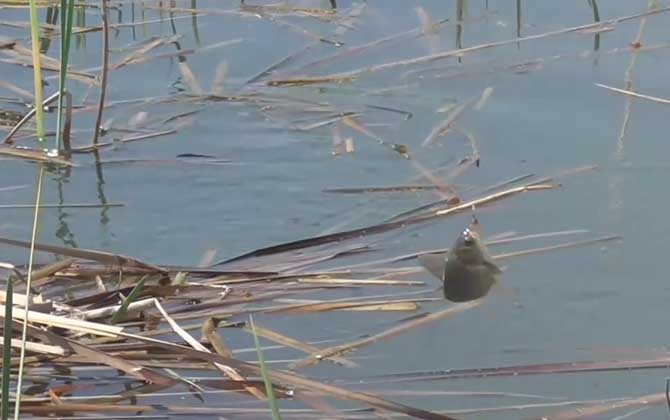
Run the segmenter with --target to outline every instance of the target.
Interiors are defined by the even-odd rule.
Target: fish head
[[[486,249],[481,240],[479,235],[475,230],[468,227],[461,233],[455,242],[450,251],[451,256],[458,259],[465,264],[484,264],[487,259]]]

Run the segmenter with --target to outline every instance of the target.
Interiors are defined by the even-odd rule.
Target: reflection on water
[[[135,22],[136,24],[135,11],[135,1],[131,1],[133,2],[130,2],[131,22],[131,26],[132,40],[135,41],[137,40],[136,27]]]
[[[192,29],[195,42],[195,43],[198,47],[202,47],[202,42],[200,36],[198,28],[198,17],[197,13],[193,12],[191,16]],[[190,5],[191,9],[197,9],[197,0],[191,0],[191,4]]]
[[[61,240],[64,245],[74,248],[78,248],[78,247],[75,237],[70,228],[68,222],[69,214],[60,206],[57,211],[58,212],[57,217],[58,222],[55,234],[56,237]],[[58,197],[58,203],[63,206],[66,203],[64,191],[64,187],[69,181],[71,174],[71,168],[58,168],[56,171],[56,176],[55,181]]]
[[[597,3],[597,0],[588,0],[588,2],[592,9],[594,22],[600,22],[600,15]],[[598,51],[600,48],[600,34],[597,30],[594,36],[594,51]]]
[[[45,22],[49,25],[56,26],[58,21],[59,7],[53,6],[49,6],[46,11]],[[46,54],[50,48],[51,42],[51,36],[45,36],[40,38],[40,51],[42,54]],[[49,35],[50,30],[45,32]]]
[[[516,0],[516,35],[519,39],[522,35],[522,9],[521,0]],[[520,43],[517,43],[517,48],[520,48]]]
[[[463,48],[463,29],[466,5],[468,0],[457,0],[456,5],[456,44],[456,48],[461,49]],[[459,62],[461,61],[460,55],[458,58]]]
[[[633,82],[633,75],[640,53],[639,48],[642,42],[647,21],[647,17],[642,17],[639,23],[637,34],[634,40],[631,44],[633,47],[629,64],[625,72],[624,79],[624,89],[630,91],[634,91]],[[619,160],[625,160],[625,141],[630,121],[634,100],[632,96],[626,98],[623,120],[620,130],[616,155]],[[648,6],[648,11],[657,7],[657,1],[650,0]]]
[[[86,27],[86,7],[75,7],[75,11],[74,26],[77,27],[82,28]],[[87,36],[85,33],[74,32],[74,36],[75,42],[75,47],[77,50],[81,49],[85,49]]]
[[[93,151],[95,162],[96,186],[98,199],[100,204],[102,205],[100,213],[100,220],[99,218],[100,226],[104,232],[107,230],[107,226],[110,220],[108,216],[110,209],[107,205],[108,201],[106,197],[104,188],[105,182],[103,175],[103,166],[100,160],[100,154],[98,150]]]

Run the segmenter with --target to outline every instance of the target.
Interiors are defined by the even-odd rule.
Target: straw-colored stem
[[[44,168],[40,164],[37,183],[35,202],[36,204],[34,215],[31,239],[31,244],[29,256],[28,271],[26,289],[25,314],[21,339],[23,344],[21,348],[17,384],[15,408],[14,415],[15,420],[19,420],[20,408],[20,402],[22,382],[26,348],[25,345],[27,338],[27,332],[29,320],[30,293],[32,281],[32,275],[35,252],[35,246],[38,227],[39,214],[42,191],[42,185],[44,172]]]
[[[39,27],[38,14],[36,0],[29,0],[30,12],[30,23],[31,31],[32,53],[33,69],[34,81],[35,99],[36,117],[37,137],[40,143],[43,143],[45,134],[44,123],[44,111],[42,105],[43,97],[43,93],[41,71],[41,65],[39,41]]]

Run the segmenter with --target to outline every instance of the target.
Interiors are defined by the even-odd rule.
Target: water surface
[[[426,168],[438,168],[472,153],[465,135],[453,132],[430,147],[420,146],[433,127],[446,117],[439,109],[479,97],[487,87],[494,90],[482,110],[467,109],[456,124],[476,137],[482,165],[453,180],[459,191],[472,191],[524,173],[548,175],[595,163],[600,169],[562,179],[562,189],[519,196],[477,212],[487,235],[510,231],[522,234],[586,228],[594,235],[623,234],[624,243],[571,249],[507,261],[501,288],[483,307],[355,353],[365,358],[360,370],[346,371],[321,365],[307,372],[317,377],[353,379],[381,373],[483,367],[563,361],[638,358],[664,351],[667,306],[670,296],[664,264],[670,222],[664,215],[669,203],[664,187],[668,172],[667,111],[663,105],[615,94],[594,84],[603,84],[668,99],[668,12],[611,25],[611,31],[576,33],[518,42],[421,65],[365,73],[355,82],[271,89],[271,93],[333,105],[342,110],[364,111],[363,121],[385,141],[406,145],[412,158]],[[48,174],[43,203],[123,203],[122,209],[44,209],[39,239],[43,242],[117,252],[161,264],[194,265],[207,249],[217,249],[219,260],[264,246],[313,236],[333,228],[341,230],[377,223],[398,213],[438,199],[432,192],[348,195],[322,193],[327,188],[402,185],[419,175],[411,160],[339,123],[340,135],[353,138],[356,152],[333,157],[333,125],[307,130],[292,129],[301,116],[291,109],[275,113],[250,103],[207,103],[109,107],[104,119],[122,127],[141,110],[155,117],[204,108],[175,134],[104,150],[103,159],[145,158],[174,160],[178,154],[196,153],[231,159],[228,165],[161,163],[110,164],[97,171],[92,159],[80,155],[71,174]],[[164,17],[164,21],[113,30],[111,46],[113,63],[128,55],[127,47],[147,38],[180,34],[178,49],[191,49],[241,37],[241,43],[188,54],[186,62],[206,92],[220,62],[227,62],[224,90],[232,94],[258,89],[246,81],[285,57],[312,45],[309,50],[271,77],[330,75],[367,66],[587,24],[595,19],[589,1],[540,2],[420,1],[424,11],[434,20],[449,19],[434,35],[413,37],[302,72],[295,69],[340,50],[419,27],[415,2],[368,0],[359,17],[339,36],[336,25],[304,17],[278,16],[275,20],[251,16],[173,13],[144,9],[144,20]],[[540,394],[576,400],[632,396],[663,391],[665,371],[636,372],[575,374],[385,385],[390,389],[483,390]],[[109,102],[190,92],[175,57],[130,65],[110,73]],[[384,315],[356,312],[258,319],[282,332],[316,340],[382,330],[408,314]],[[448,246],[470,219],[465,215],[388,235],[380,251],[361,260]],[[2,160],[2,187],[28,184],[30,188],[0,192],[3,204],[28,204],[34,199],[35,166],[14,160]],[[446,410],[517,403],[508,399],[441,398],[400,398],[406,402],[429,409]],[[1,210],[0,235],[28,240],[33,216],[30,210]],[[78,68],[98,72],[100,32],[79,36],[72,63]],[[647,11],[647,1],[613,0],[596,3],[601,21]],[[23,68],[0,62],[2,76],[29,90],[33,76]],[[145,2],[123,3],[109,16],[114,23],[137,20]],[[78,119],[76,141],[88,144],[93,118],[89,112]],[[98,91],[74,82],[75,101],[93,104]],[[197,8],[237,10],[237,2],[199,1]],[[344,44],[338,47],[286,27],[286,22]],[[26,261],[25,251],[2,246],[3,260]],[[2,9],[2,20],[28,20],[25,10]],[[634,418],[660,418],[662,406],[639,413]],[[381,106],[411,112],[411,117],[364,106]],[[24,38],[27,32],[4,27],[2,35]],[[340,1],[338,13],[345,14],[359,3]],[[271,358],[295,357],[295,352],[268,353]],[[95,10],[86,12],[86,23],[98,22]],[[414,278],[438,286],[426,273]],[[54,39],[47,54],[55,56],[59,47]],[[239,337],[238,347],[252,345],[247,337]],[[424,306],[431,311],[443,307],[447,302]],[[381,385],[359,385],[360,389],[380,389]],[[313,7],[327,7],[329,2],[310,2]],[[523,416],[548,414],[546,408]],[[515,412],[501,414],[505,418],[520,418]],[[174,52],[174,44],[157,51]],[[517,249],[538,243],[517,243]],[[641,52],[629,46],[639,41]],[[50,79],[49,93],[57,81]]]

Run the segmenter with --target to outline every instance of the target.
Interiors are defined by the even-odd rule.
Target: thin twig
[[[42,190],[42,185],[44,169],[41,164],[39,168],[35,201],[36,205],[35,208],[30,247],[28,270],[26,289],[25,314],[22,333],[22,343],[20,355],[16,393],[15,410],[14,414],[15,420],[19,420],[21,392],[26,349],[25,344],[27,340],[27,332],[29,320],[30,293],[32,280],[35,251],[35,246],[38,227],[39,213]]]
[[[37,112],[37,106],[29,111],[12,129],[6,136],[3,141],[4,144],[10,144],[12,143],[11,139],[18,130],[34,116]],[[42,107],[43,107],[48,105],[59,97],[59,92],[56,92],[42,102]]]

